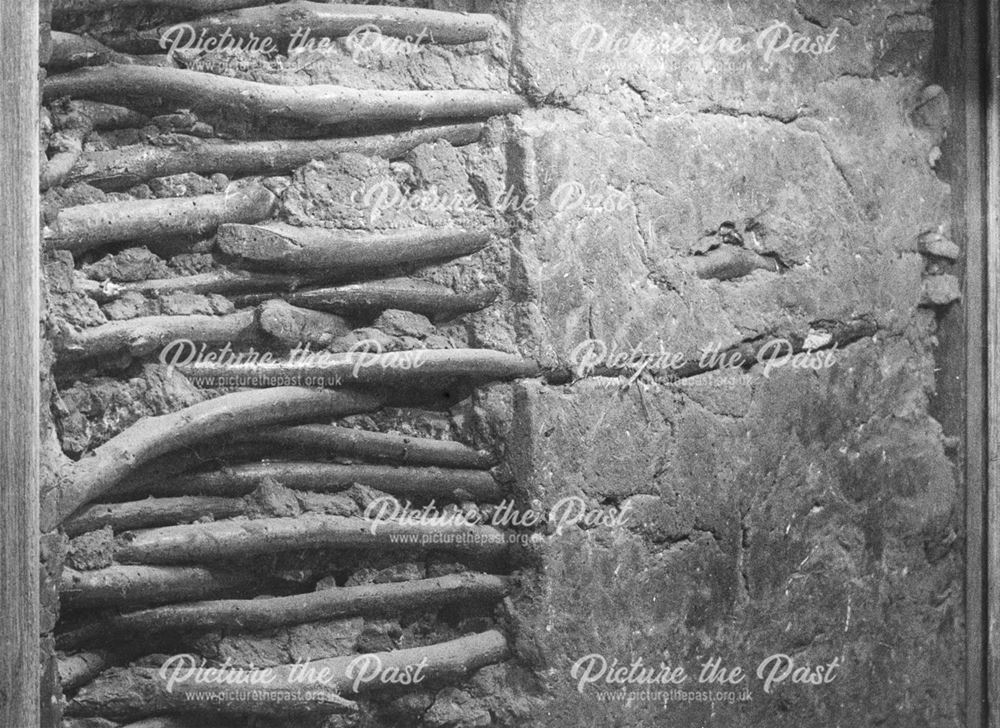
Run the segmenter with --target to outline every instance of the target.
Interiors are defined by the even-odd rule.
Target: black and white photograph
[[[1,0],[0,36],[0,728],[1000,728],[1000,0]]]

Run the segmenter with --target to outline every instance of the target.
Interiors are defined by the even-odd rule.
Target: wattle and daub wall
[[[408,404],[339,423],[362,429],[462,442],[497,455],[496,476],[523,510],[545,513],[581,502],[594,518],[565,527],[541,525],[497,571],[517,585],[503,605],[469,606],[402,619],[359,618],[266,634],[193,636],[180,641],[187,650],[262,664],[429,644],[490,628],[504,631],[511,657],[461,682],[406,692],[316,725],[529,726],[895,726],[945,728],[963,725],[962,506],[956,440],[929,413],[939,323],[958,300],[958,249],[950,239],[950,187],[940,171],[949,118],[947,95],[929,79],[935,31],[928,1],[636,2],[525,0],[509,3],[437,3],[437,9],[490,12],[506,21],[510,33],[488,43],[407,53],[391,62],[342,54],[301,67],[237,54],[190,61],[194,69],[283,84],[335,83],[362,88],[476,88],[516,92],[529,103],[520,113],[494,118],[474,144],[427,143],[396,157],[342,155],[261,180],[280,199],[276,217],[293,224],[376,231],[409,226],[490,225],[499,230],[484,251],[412,276],[465,293],[496,285],[500,298],[482,311],[446,320],[397,312],[277,325],[259,322],[278,350],[304,334],[336,351],[373,337],[389,348],[488,348],[535,359],[545,374],[460,392],[461,401]],[[98,304],[80,288],[80,278],[126,284],[218,270],[209,253],[153,245],[47,258],[49,337],[57,353],[67,332],[150,315],[228,315],[262,301],[191,292],[124,296]],[[138,420],[214,397],[144,352],[112,365],[54,367],[51,462],[79,458]],[[266,564],[283,591],[419,579],[480,568],[457,557],[404,558],[364,551],[332,566],[320,552]],[[47,215],[82,204],[211,194],[228,188],[228,177],[186,174],[108,192],[81,181],[56,187],[42,200]],[[262,483],[248,517],[293,515],[314,510],[356,516],[373,495],[355,486],[337,505],[289,495],[279,480]],[[81,572],[113,563],[109,531],[104,541],[47,539],[50,608],[63,558]],[[130,11],[72,17],[63,29],[109,35],[129,24],[171,21]],[[159,142],[178,129],[159,116],[158,125],[91,137],[92,151]],[[386,183],[417,193],[477,201],[439,209],[371,204]],[[222,111],[182,120],[181,134],[258,134]],[[128,721],[89,706],[69,725],[118,725]],[[761,350],[776,340],[812,355],[767,359]],[[117,654],[109,664],[152,664],[144,655]],[[74,628],[88,618],[63,607]]]

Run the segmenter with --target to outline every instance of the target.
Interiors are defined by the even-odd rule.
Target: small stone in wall
[[[938,231],[929,231],[920,235],[918,242],[918,251],[925,255],[952,260],[956,260],[959,256],[961,251],[958,245]]]
[[[92,435],[90,424],[84,413],[88,408],[89,402],[89,395],[86,390],[78,389],[71,389],[63,393],[55,392],[52,399],[52,411],[55,417],[63,452],[71,457],[77,457],[83,454],[89,447]]]
[[[457,688],[449,687],[439,692],[434,703],[424,715],[424,723],[435,728],[472,728],[491,725],[492,719],[488,710],[468,693]]]
[[[259,318],[260,324],[264,331],[282,343],[291,347],[306,343],[321,346],[330,345],[336,338],[348,334],[350,327],[344,319],[334,314],[295,307],[282,300],[270,300],[261,305]]]
[[[79,412],[72,412],[60,417],[59,424],[61,428],[61,446],[64,453],[69,456],[75,458],[80,456],[87,450],[91,438],[89,424],[84,416]]]
[[[414,716],[422,715],[434,702],[434,694],[429,692],[409,692],[387,701],[382,710],[388,716],[412,721]]]
[[[314,724],[319,728],[359,728],[362,724],[359,714],[353,712],[345,715],[337,714],[325,718],[322,723]],[[279,724],[272,723],[267,725],[262,724],[261,728],[278,728]]]
[[[489,710],[500,725],[521,725],[542,705],[542,699],[536,696],[537,686],[534,676],[523,668],[517,667],[508,662],[486,666],[477,671],[468,682],[468,690],[472,696],[482,700],[483,705]]]
[[[313,572],[309,569],[283,569],[274,572],[274,576],[282,581],[300,586],[312,581],[314,577]]]
[[[150,133],[155,133],[155,129],[164,132],[183,131],[190,130],[198,121],[197,116],[191,111],[187,109],[180,109],[173,113],[159,115],[151,118],[149,127]]]
[[[171,257],[169,261],[169,266],[177,273],[183,275],[191,275],[199,273],[211,271],[217,266],[214,257],[211,253],[183,253]]]
[[[61,724],[62,728],[118,728],[119,724],[110,721],[102,718],[92,717],[88,718],[64,718]]]
[[[110,526],[106,526],[105,528],[87,533],[71,540],[69,545],[67,563],[73,568],[81,571],[101,569],[112,565],[115,548],[114,532]]]
[[[428,578],[434,578],[448,575],[466,573],[470,569],[462,563],[444,560],[439,557],[432,556],[428,560],[426,573]]]
[[[425,574],[424,567],[420,564],[408,562],[394,565],[376,572],[373,577],[372,582],[377,584],[399,582],[416,580],[424,578]]]
[[[378,573],[378,570],[370,567],[366,567],[354,572],[345,583],[346,587],[365,585],[373,583],[374,579],[374,575]]]
[[[352,426],[406,436],[442,439],[452,439],[451,424],[447,416],[440,412],[410,408],[396,408],[386,407],[374,417],[353,418],[345,419],[345,422],[355,422]]]
[[[183,291],[172,292],[159,298],[148,298],[138,291],[127,291],[120,297],[104,305],[101,309],[109,320],[122,320],[148,316],[165,315],[225,315],[235,311],[235,306],[232,301],[218,294],[196,294]]]
[[[911,114],[911,119],[915,126],[931,131],[939,139],[943,139],[951,118],[948,96],[942,87],[938,85],[929,85],[922,89],[916,100],[915,106]]]
[[[355,650],[364,626],[364,619],[360,617],[348,619],[309,623],[294,626],[287,630],[287,643],[288,655],[291,661],[305,661],[350,654]]]
[[[357,644],[357,648],[360,652],[369,653],[394,650],[398,648],[398,641],[403,632],[399,622],[395,620],[365,620],[365,625]]]
[[[278,517],[291,517],[300,515],[301,511],[296,492],[282,486],[270,476],[264,478],[258,487],[250,497],[255,505],[260,509],[260,515]]]
[[[369,328],[357,329],[336,339],[329,345],[328,350],[335,352],[344,352],[353,350],[360,345],[368,347],[367,351],[376,351],[376,347],[381,347],[381,351],[392,351],[400,349],[397,339],[375,328]]]
[[[360,509],[364,510],[374,501],[385,498],[392,498],[392,496],[367,486],[356,483],[342,493],[355,502]]]
[[[405,160],[411,167],[418,183],[422,185],[436,185],[440,191],[463,192],[469,190],[469,180],[459,151],[447,141],[441,141],[419,145],[408,153]]]
[[[47,313],[52,319],[61,320],[78,327],[96,326],[106,322],[105,317],[95,301],[76,288],[72,254],[68,251],[54,251],[52,260],[44,265],[44,276],[45,298]]]
[[[425,348],[421,340],[410,336],[402,336],[397,339],[399,349],[405,351],[410,351]]]
[[[390,162],[389,168],[396,181],[402,186],[410,188],[415,187],[418,183],[413,167],[409,163],[401,161]]]
[[[776,260],[732,245],[724,245],[694,259],[695,272],[699,278],[726,281],[744,277],[756,270],[764,270],[772,272],[780,272],[780,266]]]
[[[456,344],[449,338],[438,334],[434,334],[424,339],[424,346],[429,349],[445,349],[458,348]]]
[[[958,279],[951,274],[927,276],[923,280],[921,306],[946,306],[961,299],[961,290]]]
[[[159,306],[156,300],[146,298],[143,294],[136,291],[127,291],[120,297],[104,305],[100,308],[109,320],[123,320],[159,314]]]
[[[339,588],[339,585],[335,576],[325,576],[318,581],[315,586],[314,591],[321,591]]]
[[[401,563],[392,565],[383,569],[377,569],[368,567],[360,569],[349,578],[344,586],[356,586],[370,584],[381,584],[416,580],[424,578],[425,573],[423,565],[415,563]]]
[[[82,272],[92,280],[112,280],[118,282],[131,282],[170,276],[170,271],[165,261],[144,247],[127,248],[120,253],[105,256],[93,264],[86,264],[81,267]]]
[[[292,225],[317,225],[328,224],[349,229],[363,229],[369,226],[371,211],[351,200],[352,194],[356,200],[385,185],[394,183],[387,160],[354,153],[345,153],[324,161],[314,161],[296,170],[289,185],[282,195],[282,216]],[[399,217],[397,209],[386,210],[384,222],[397,222]]]
[[[147,184],[140,184],[129,189],[128,192],[134,199],[143,200],[153,199],[155,196],[150,188]]]
[[[273,176],[262,179],[262,184],[268,189],[276,195],[280,197],[291,185],[291,178],[284,176]]]
[[[391,336],[409,336],[422,339],[435,333],[435,328],[428,318],[420,314],[407,311],[390,309],[383,312],[372,326]]]
[[[39,604],[40,634],[46,634],[54,631],[58,618],[60,601],[59,590],[61,572],[65,563],[69,540],[64,533],[54,532],[46,534],[42,534],[39,539],[39,553],[41,570],[39,587],[40,595]]]
[[[330,494],[309,492],[295,492],[300,507],[303,511],[350,517],[361,515],[361,511],[356,502],[346,495],[339,493]]]
[[[217,192],[216,186],[212,181],[194,173],[185,173],[151,180],[148,186],[156,196],[161,198],[194,196],[198,195],[213,194]]]
[[[205,395],[204,391],[196,388],[178,371],[159,365],[149,364],[144,367],[141,375],[124,382],[105,377],[76,382],[72,387],[59,392],[62,404],[55,412],[65,448],[68,438],[84,449],[90,449],[98,446],[141,418],[175,411],[202,401]],[[76,413],[83,415],[87,423],[84,427]]]
[[[178,291],[163,296],[160,300],[161,312],[165,315],[218,315],[232,313],[235,309],[234,303],[222,296],[215,294],[209,296],[182,291]]]
[[[61,209],[74,206],[106,202],[108,201],[108,195],[99,189],[85,183],[80,183],[66,187],[55,187],[43,194],[41,207],[43,219],[46,224],[51,223],[57,216]]]
[[[287,650],[281,632],[273,633],[245,633],[226,635],[219,632],[209,632],[191,641],[186,647],[198,653],[205,658],[222,662],[229,660],[234,667],[248,667],[252,664],[257,668],[287,664]]]

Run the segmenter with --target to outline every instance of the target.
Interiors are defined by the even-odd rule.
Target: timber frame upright
[[[0,583],[0,724],[6,728],[33,728],[39,725],[40,700],[38,499],[39,487],[39,327],[40,323],[38,94],[39,54],[38,0],[9,0],[0,7],[0,104],[4,129],[0,137],[0,389],[0,563],[3,573]]]

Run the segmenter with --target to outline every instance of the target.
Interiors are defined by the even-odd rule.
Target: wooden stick
[[[280,299],[272,299],[260,305],[258,319],[260,327],[266,334],[289,348],[310,343],[326,347],[339,337],[349,334],[352,328],[346,320],[335,314],[296,307]]]
[[[40,670],[47,658],[43,626],[50,618],[40,598],[40,575],[62,560],[53,554],[49,564],[40,565],[39,512],[40,452],[52,453],[41,428],[47,415],[49,384],[43,384],[43,350],[40,345],[42,295],[39,246],[39,110],[37,88],[41,17],[38,0],[6,2],[0,12],[0,78],[2,82],[2,132],[0,136],[0,230],[3,236],[3,259],[0,263],[0,325],[3,331],[0,359],[0,508],[4,524],[0,530],[0,560],[3,570],[0,605],[0,726],[41,726],[42,716],[52,714],[49,691],[42,692]]]
[[[140,65],[111,65],[95,68],[84,68],[46,79],[43,97],[47,101],[66,96],[119,103],[130,107],[157,99],[164,103],[190,109],[195,113],[224,110],[227,114],[267,120],[296,120],[320,126],[371,121],[421,121],[444,118],[483,118],[521,111],[525,103],[516,95],[491,91],[473,90],[415,91],[362,90],[332,85],[286,86],[268,84],[181,69]]]
[[[57,664],[57,670],[62,691],[70,691],[90,682],[106,669],[115,664],[115,657],[112,653],[104,650],[99,650],[91,652],[84,652],[59,658]]]
[[[51,31],[52,53],[45,67],[52,71],[64,70],[86,66],[103,65],[109,63],[122,63],[129,64],[137,62],[135,58],[118,52],[91,38],[70,33],[55,31]]]
[[[114,105],[91,101],[82,100],[69,102],[70,109],[91,119],[93,130],[110,130],[142,127],[149,123],[149,118],[130,109]]]
[[[273,293],[284,293],[283,298],[296,306],[349,316],[374,316],[388,309],[401,309],[425,314],[439,322],[488,307],[498,296],[500,290],[491,288],[468,294],[457,294],[448,287],[426,281],[399,278],[379,280],[327,288],[314,288],[298,291],[303,286],[327,282],[332,278],[342,278],[346,275],[340,271],[288,273],[269,273],[226,268],[201,274],[118,284],[80,279],[76,284],[83,292],[102,303],[117,299],[129,292],[136,292],[148,295],[184,291],[203,294],[214,293],[238,297],[237,305],[256,305],[271,299]]]
[[[162,484],[173,477],[206,466],[231,469],[240,461],[258,461],[261,456],[283,458],[309,456],[341,456],[413,466],[435,466],[446,468],[485,470],[497,463],[492,453],[472,449],[458,443],[374,432],[326,425],[302,425],[283,428],[270,428],[227,437],[220,441],[204,443],[157,458],[133,471],[110,492],[116,495],[159,492],[170,492]]]
[[[179,145],[163,147],[159,146],[135,145],[108,151],[86,152],[68,176],[67,182],[85,182],[106,191],[127,189],[152,178],[191,172],[206,175],[219,172],[232,176],[276,174],[286,173],[312,161],[328,159],[338,154],[353,152],[395,160],[419,145],[443,139],[456,146],[474,143],[481,137],[483,124],[471,123],[413,129],[392,134],[317,140],[292,140],[241,142],[183,137]]]
[[[420,611],[455,602],[488,603],[502,599],[508,591],[507,580],[493,575],[467,573],[405,582],[329,588],[310,593],[262,599],[222,600],[170,605],[113,616],[57,636],[57,646],[61,649],[76,649],[82,645],[105,639],[108,634],[148,636],[168,631],[204,631],[216,629],[260,631],[288,625],[360,615],[370,617]]]
[[[416,52],[423,43],[454,45],[486,40],[499,30],[499,24],[494,15],[450,12],[404,7],[321,3],[296,0],[285,4],[250,8],[202,18],[186,24],[180,30],[176,25],[122,33],[108,38],[107,42],[115,48],[135,53],[154,53],[174,49],[183,50],[204,39],[218,39],[225,47],[248,46],[253,39],[270,38],[276,51],[293,57],[296,47],[308,52],[310,40],[314,45],[325,39],[350,36],[361,49],[382,47],[380,36],[407,39],[410,43],[403,51]]]
[[[298,379],[313,386],[382,385],[397,383],[409,384],[466,378],[478,381],[507,380],[537,376],[541,370],[536,362],[516,355],[484,349],[416,349],[407,351],[383,353],[365,353],[361,350],[344,353],[317,352],[301,354],[293,360],[238,366],[210,364],[179,364],[178,369],[188,375],[198,377],[207,382],[228,380],[235,377],[246,386],[266,386],[267,381]]]
[[[43,510],[43,520],[52,528],[77,509],[109,490],[137,467],[165,453],[243,428],[335,417],[376,410],[381,405],[377,398],[360,394],[289,387],[276,387],[270,389],[229,394],[168,414],[143,419],[99,447],[92,454],[71,465],[65,473],[67,481],[50,493],[50,501]]]
[[[40,175],[40,189],[43,191],[64,183],[82,155],[84,143],[93,130],[98,129],[119,128],[130,124],[137,126],[145,121],[144,117],[122,108],[91,102],[71,102],[53,111],[59,130],[49,143],[49,147],[55,147],[60,150],[50,159],[44,161]]]
[[[722,246],[694,259],[696,272],[699,278],[706,279],[729,280],[745,276],[757,269],[779,272],[780,266],[777,261],[772,258],[762,256],[750,250],[723,243]]]
[[[328,425],[300,425],[298,426],[269,428],[239,436],[239,441],[276,447],[286,451],[305,450],[317,451],[329,456],[343,456],[417,466],[433,466],[468,469],[487,469],[496,464],[496,458],[488,451],[476,450],[458,442],[414,437]]]
[[[83,145],[92,130],[92,125],[81,119],[81,123],[75,127],[66,129],[58,133],[49,144],[59,147],[59,151],[49,159],[45,159],[41,164],[39,188],[43,192],[63,183],[83,152]]]
[[[383,233],[359,233],[311,227],[297,227],[280,222],[270,222],[262,225],[226,224],[220,226],[216,236],[216,245],[223,254],[233,257],[241,265],[289,271],[315,271],[319,269],[376,269],[395,265],[449,260],[474,253],[486,246],[490,239],[490,232],[429,228],[404,229]]]
[[[504,494],[488,470],[457,470],[432,467],[399,467],[359,464],[355,465],[309,462],[270,462],[240,465],[217,471],[184,475],[142,489],[143,495],[166,496],[215,496],[236,497],[250,494],[268,477],[293,490],[324,492],[340,492],[357,483],[400,497],[420,499],[446,498],[460,500],[500,501]]]
[[[206,717],[164,716],[157,716],[122,725],[118,728],[245,728],[246,723],[235,723],[224,720],[217,716]],[[78,728],[72,725],[64,725],[63,728]],[[86,725],[79,728],[91,728]]]
[[[227,222],[258,222],[271,216],[277,200],[273,193],[262,185],[254,184],[230,193],[126,202],[99,203],[63,208],[50,228],[45,228],[44,237],[49,248],[64,249],[79,253],[104,245],[139,240],[147,241],[186,237],[207,236],[213,234],[220,224]]]
[[[227,714],[281,714],[322,713],[342,710],[344,701],[336,696],[351,694],[357,691],[391,688],[379,679],[357,680],[362,664],[356,655],[313,661],[309,664],[315,671],[308,675],[301,675],[302,668],[288,665],[269,668],[273,681],[259,690],[238,690],[240,700],[208,700],[220,692],[220,685],[192,679],[180,681],[183,673],[172,669],[184,666],[175,661],[165,668],[132,667],[111,669],[80,691],[67,707],[67,715],[101,715],[129,719],[169,712],[203,712],[209,710]],[[482,667],[504,661],[509,655],[506,639],[499,631],[492,630],[433,645],[378,653],[368,658],[361,676],[368,676],[378,664],[384,674],[412,673],[419,665],[421,677],[430,684],[453,683],[463,680]],[[320,682],[315,678],[321,670],[328,679]],[[316,693],[328,690],[324,701]],[[171,676],[179,680],[168,689]],[[270,697],[280,692],[280,699]]]
[[[385,279],[336,287],[306,290],[282,296],[294,305],[346,315],[375,315],[389,309],[399,309],[423,314],[438,320],[447,320],[459,315],[480,310],[490,305],[500,293],[497,289],[486,289],[470,294],[458,294],[443,285],[413,279]]]
[[[60,589],[60,601],[64,608],[124,607],[128,605],[169,603],[179,601],[190,601],[248,592],[261,585],[261,578],[248,571],[228,572],[197,567],[133,566],[115,565],[107,568],[93,571],[78,571],[64,567]]]
[[[261,456],[260,446],[249,443],[229,442],[229,438],[238,433],[234,432],[227,435],[219,442],[208,440],[200,444],[183,448],[153,459],[132,471],[109,491],[109,498],[119,501],[119,496],[130,496],[173,476],[198,469],[228,467],[238,462],[257,461]]]
[[[218,344],[247,342],[257,340],[260,333],[255,310],[246,310],[223,316],[201,315],[177,316],[163,315],[116,321],[80,331],[57,343],[56,351],[60,361],[70,361],[124,354],[136,357],[144,356],[173,341],[184,339],[195,343]]]
[[[188,716],[158,716],[140,720],[135,722],[131,722],[126,725],[121,725],[120,728],[246,728],[246,722],[235,723],[224,720],[218,716],[205,717],[201,718]],[[72,725],[64,725],[63,728],[77,728]],[[85,726],[79,728],[91,728]]]
[[[115,559],[123,563],[150,564],[173,564],[194,563],[307,549],[358,549],[362,548],[403,549],[410,553],[440,550],[467,552],[485,556],[499,555],[506,549],[504,533],[490,526],[408,523],[390,519],[378,520],[310,513],[295,518],[265,518],[241,521],[226,521],[181,525],[129,532],[120,537]]]
[[[54,0],[53,7],[53,16],[57,18],[78,13],[92,13],[124,7],[143,6],[170,8],[202,13],[210,13],[258,5],[266,2],[266,0]],[[282,0],[271,0],[278,2]]]
[[[213,271],[193,275],[118,284],[110,282],[100,282],[79,278],[75,283],[80,290],[101,303],[112,301],[130,292],[136,292],[146,295],[165,294],[180,291],[203,294],[216,293],[226,295],[252,294],[259,292],[270,292],[293,291],[305,284],[322,282],[324,276],[305,274],[276,274],[223,268]],[[333,272],[326,272],[325,278],[333,277]],[[263,301],[270,300],[271,296],[266,296]]]
[[[241,498],[198,497],[178,497],[174,498],[145,499],[120,503],[99,504],[83,508],[63,524],[63,529],[70,538],[109,526],[116,532],[196,521],[207,516],[217,519],[229,518],[248,514],[251,506]]]

